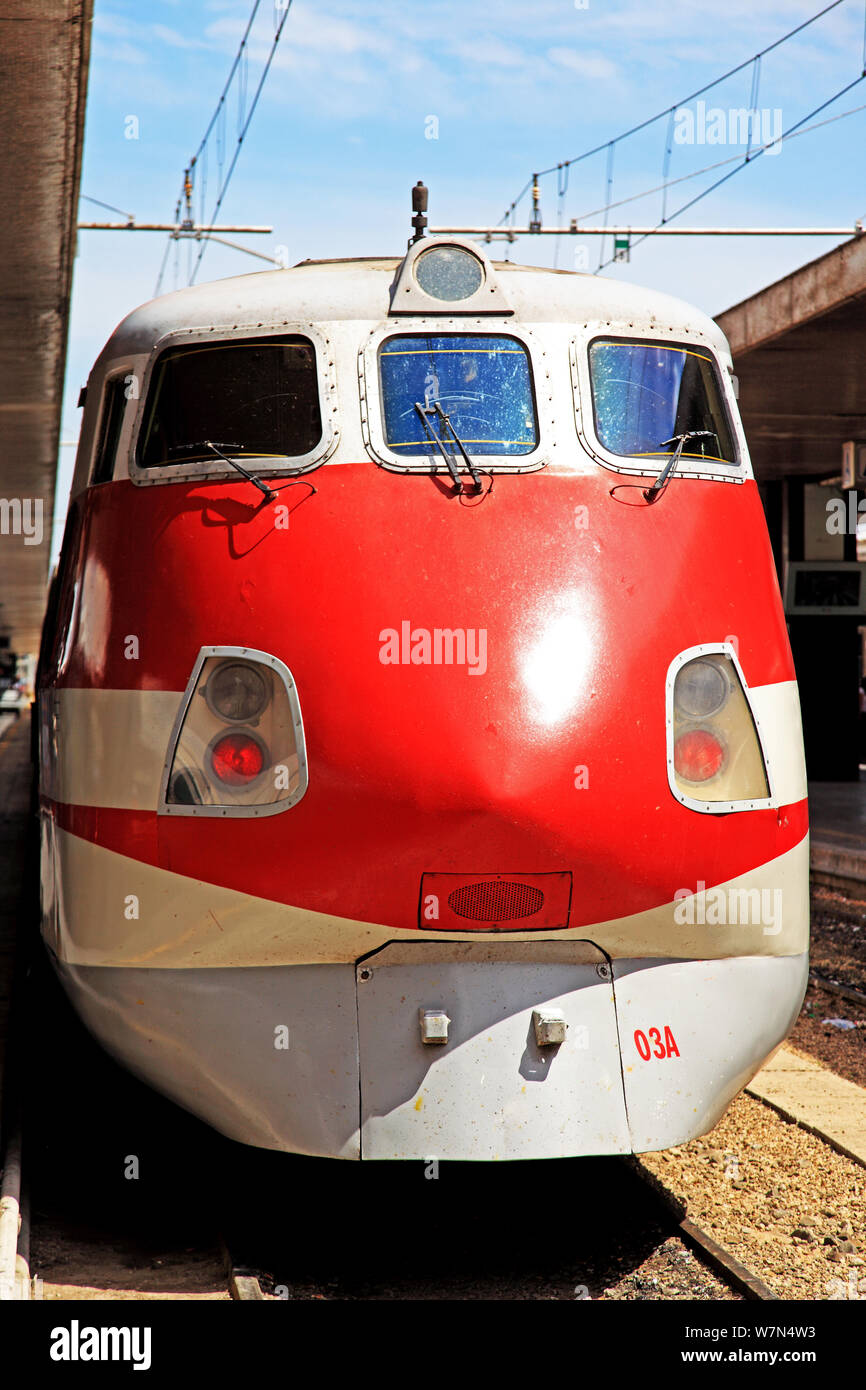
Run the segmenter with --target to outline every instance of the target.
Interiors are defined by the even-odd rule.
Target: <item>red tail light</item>
[[[716,776],[722,768],[725,757],[725,751],[721,742],[712,732],[702,729],[694,729],[679,735],[674,746],[674,764],[677,775],[689,782],[696,783],[705,781]]]
[[[211,760],[213,771],[219,779],[229,785],[236,786],[247,785],[261,774],[265,762],[264,753],[260,744],[251,736],[241,733],[231,733],[219,739],[211,750]]]

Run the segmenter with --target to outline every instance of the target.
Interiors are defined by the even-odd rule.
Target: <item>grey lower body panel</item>
[[[136,969],[58,965],[61,980],[86,1025],[112,1055],[146,1082],[233,1140],[259,1147],[348,1158],[359,1158],[358,1041],[354,967],[353,963],[230,969]]]
[[[507,1159],[578,1156],[665,1148],[706,1132],[785,1036],[797,1015],[807,978],[808,957],[741,957],[717,961],[621,960],[611,962],[589,941],[513,943],[486,941],[393,943],[357,963],[214,969],[133,969],[56,964],[65,987],[89,1029],[125,1067],[230,1138],[258,1147],[339,1158]],[[560,1010],[569,1028],[558,1047],[537,1046],[531,1015],[540,1005]],[[419,1010],[438,1010],[450,1018],[446,1045],[422,1043]]]

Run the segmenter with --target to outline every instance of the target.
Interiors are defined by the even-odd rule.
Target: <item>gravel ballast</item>
[[[643,1155],[640,1162],[686,1205],[688,1216],[765,1282],[782,1299],[820,1300],[866,1297],[866,1214],[863,1209],[866,1169],[836,1152],[820,1139],[783,1118],[758,1101],[744,1094],[738,1097],[710,1135],[663,1153]]]

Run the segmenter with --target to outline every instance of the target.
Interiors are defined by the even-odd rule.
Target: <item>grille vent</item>
[[[490,922],[501,922],[524,918],[537,914],[544,905],[545,897],[540,889],[522,883],[510,881],[468,883],[452,891],[447,898],[448,905],[457,916],[472,920]]]

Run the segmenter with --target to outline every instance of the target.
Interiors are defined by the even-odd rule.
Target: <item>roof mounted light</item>
[[[433,245],[419,254],[414,263],[414,272],[416,281],[423,291],[434,299],[450,302],[465,300],[476,294],[484,283],[485,273],[483,264],[476,255],[459,246]]]
[[[420,182],[412,189],[415,236],[399,269],[391,290],[390,315],[428,316],[432,314],[511,315],[513,311],[501,290],[496,273],[480,248],[466,238],[455,236],[431,238],[424,235],[427,190]]]

